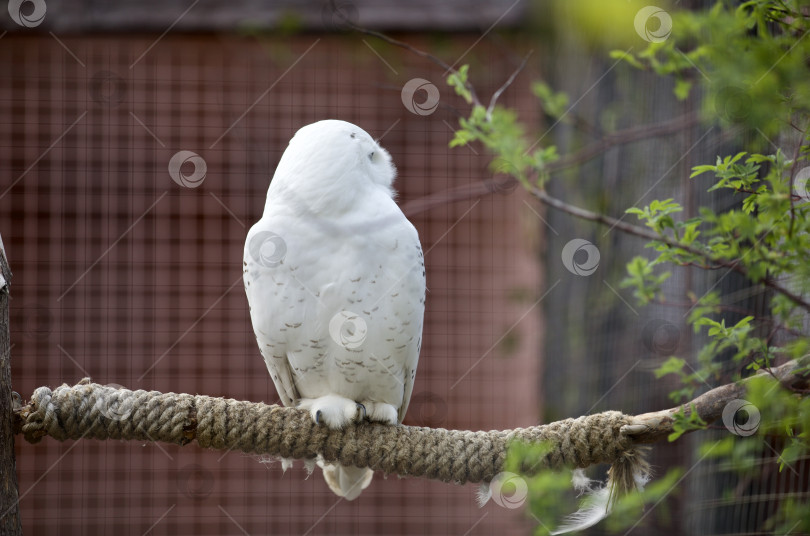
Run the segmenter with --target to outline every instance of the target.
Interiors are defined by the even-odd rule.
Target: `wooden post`
[[[17,480],[13,428],[13,407],[10,359],[9,310],[9,288],[11,272],[6,258],[1,236],[0,238],[0,535],[18,536],[22,534],[21,521],[19,513],[19,493]]]

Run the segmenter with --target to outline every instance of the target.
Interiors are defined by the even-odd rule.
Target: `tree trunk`
[[[13,413],[13,402],[11,384],[9,318],[9,287],[11,272],[5,254],[1,236],[0,239],[0,535],[21,535],[22,531],[19,510],[19,496],[12,425]]]

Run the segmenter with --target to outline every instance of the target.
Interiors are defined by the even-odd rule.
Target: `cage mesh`
[[[381,141],[397,163],[399,200],[403,207],[428,195],[491,178],[482,149],[447,149],[459,116],[467,107],[443,82],[443,69],[373,40],[356,36],[228,37],[209,35],[130,35],[76,36],[8,33],[0,46],[0,177],[0,228],[12,268],[12,375],[15,390],[26,397],[36,386],[74,383],[87,375],[98,383],[271,402],[279,400],[256,346],[240,276],[245,234],[262,212],[268,183],[290,136],[302,125],[330,116],[355,122]],[[535,524],[518,510],[475,505],[475,488],[378,475],[359,501],[341,501],[329,491],[319,473],[308,478],[300,463],[284,474],[277,463],[232,452],[203,451],[194,447],[91,441],[29,445],[16,442],[23,526],[31,534],[461,534],[525,534]],[[538,423],[542,281],[537,253],[542,230],[526,196],[516,189],[479,198],[459,199],[410,214],[426,252],[429,288],[423,350],[407,424],[490,430]],[[459,57],[466,51],[485,96],[506,80],[518,61],[502,47],[461,35],[441,44],[445,58]],[[426,116],[409,112],[402,103],[401,88],[416,77],[432,81],[442,94],[437,111]],[[178,151],[192,151],[204,159],[208,172],[196,188],[183,187],[172,180],[167,165]],[[525,76],[501,98],[532,118],[536,107]],[[415,45],[434,45],[415,36]]]

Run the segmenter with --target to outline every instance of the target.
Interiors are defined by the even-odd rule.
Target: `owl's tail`
[[[318,459],[317,464],[322,468],[325,480],[332,491],[339,496],[344,498],[349,501],[353,500],[358,497],[363,490],[369,485],[373,475],[373,471],[368,468],[362,468],[325,463],[322,459]]]

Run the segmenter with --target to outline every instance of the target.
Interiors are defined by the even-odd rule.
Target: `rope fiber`
[[[316,424],[306,411],[281,406],[196,395],[126,389],[96,384],[86,378],[74,386],[63,385],[53,390],[47,387],[36,388],[28,404],[19,411],[20,430],[28,442],[35,443],[47,436],[60,441],[86,438],[149,441],[184,445],[196,441],[200,447],[310,460],[320,454],[327,462],[379,470],[389,474],[429,478],[449,482],[490,482],[502,469],[510,441],[545,442],[551,447],[546,455],[525,468],[528,473],[544,468],[583,467],[599,463],[612,464],[637,451],[632,440],[620,431],[622,426],[631,424],[631,417],[615,411],[562,420],[550,424],[504,431],[463,431],[363,422],[335,430]]]

